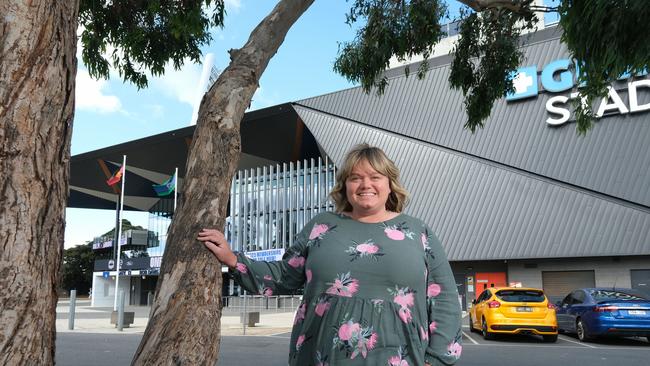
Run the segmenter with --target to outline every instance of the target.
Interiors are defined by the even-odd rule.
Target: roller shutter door
[[[554,302],[562,299],[571,292],[576,289],[581,288],[595,287],[595,273],[592,269],[585,271],[542,271],[542,277],[543,289],[550,300]]]

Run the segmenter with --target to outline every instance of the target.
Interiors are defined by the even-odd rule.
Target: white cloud
[[[122,111],[122,105],[118,97],[114,95],[107,95],[103,90],[106,86],[107,81],[103,79],[97,80],[92,79],[86,70],[80,69],[77,71],[76,84],[76,91],[75,95],[76,99],[76,108],[102,113],[109,113]]]
[[[155,89],[168,96],[193,106],[196,99],[196,95],[201,75],[202,67],[200,64],[194,64],[191,60],[187,59],[183,67],[179,70],[175,70],[171,62],[166,65],[164,75],[157,77],[150,77],[149,82],[149,87]]]
[[[241,5],[241,0],[226,0],[224,1],[226,8],[227,12],[231,12],[238,13],[241,8],[242,4]]]
[[[273,96],[270,96],[264,91],[262,87],[259,87],[253,96],[251,104],[247,111],[256,110],[275,105],[277,104],[278,96],[275,92]]]
[[[157,104],[149,104],[144,107],[149,111],[149,116],[154,119],[160,119],[164,117],[165,115],[165,109],[163,105]]]

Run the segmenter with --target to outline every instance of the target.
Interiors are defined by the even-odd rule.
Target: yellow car
[[[541,335],[545,342],[556,342],[558,337],[558,328],[555,307],[548,300],[544,294],[543,290],[532,288],[517,288],[507,287],[505,288],[488,288],[476,299],[472,301],[469,313],[469,325],[471,331],[482,332],[484,339],[493,339],[496,334],[530,334]]]

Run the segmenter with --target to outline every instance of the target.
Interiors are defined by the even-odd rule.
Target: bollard
[[[152,306],[153,302],[153,294],[150,290],[147,294],[147,306]]]
[[[71,290],[70,294],[69,305],[69,314],[68,329],[73,331],[74,327],[75,315],[76,295],[76,290]]]
[[[243,330],[243,335],[246,335],[246,327],[248,323],[248,319],[247,304],[248,300],[247,296],[247,292],[248,291],[244,290],[244,311]]]
[[[118,307],[117,312],[118,310],[117,326],[117,330],[119,331],[123,331],[124,315],[124,291],[120,289],[119,294],[118,303]]]

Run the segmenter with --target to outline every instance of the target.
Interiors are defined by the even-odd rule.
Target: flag
[[[170,194],[175,190],[176,184],[176,175],[174,174],[166,181],[159,185],[154,184],[152,186],[154,190],[158,196],[166,196]]]
[[[110,186],[112,186],[120,181],[122,177],[124,168],[122,167],[124,166],[120,166],[120,168],[114,173],[112,177],[111,177],[105,182]]]

